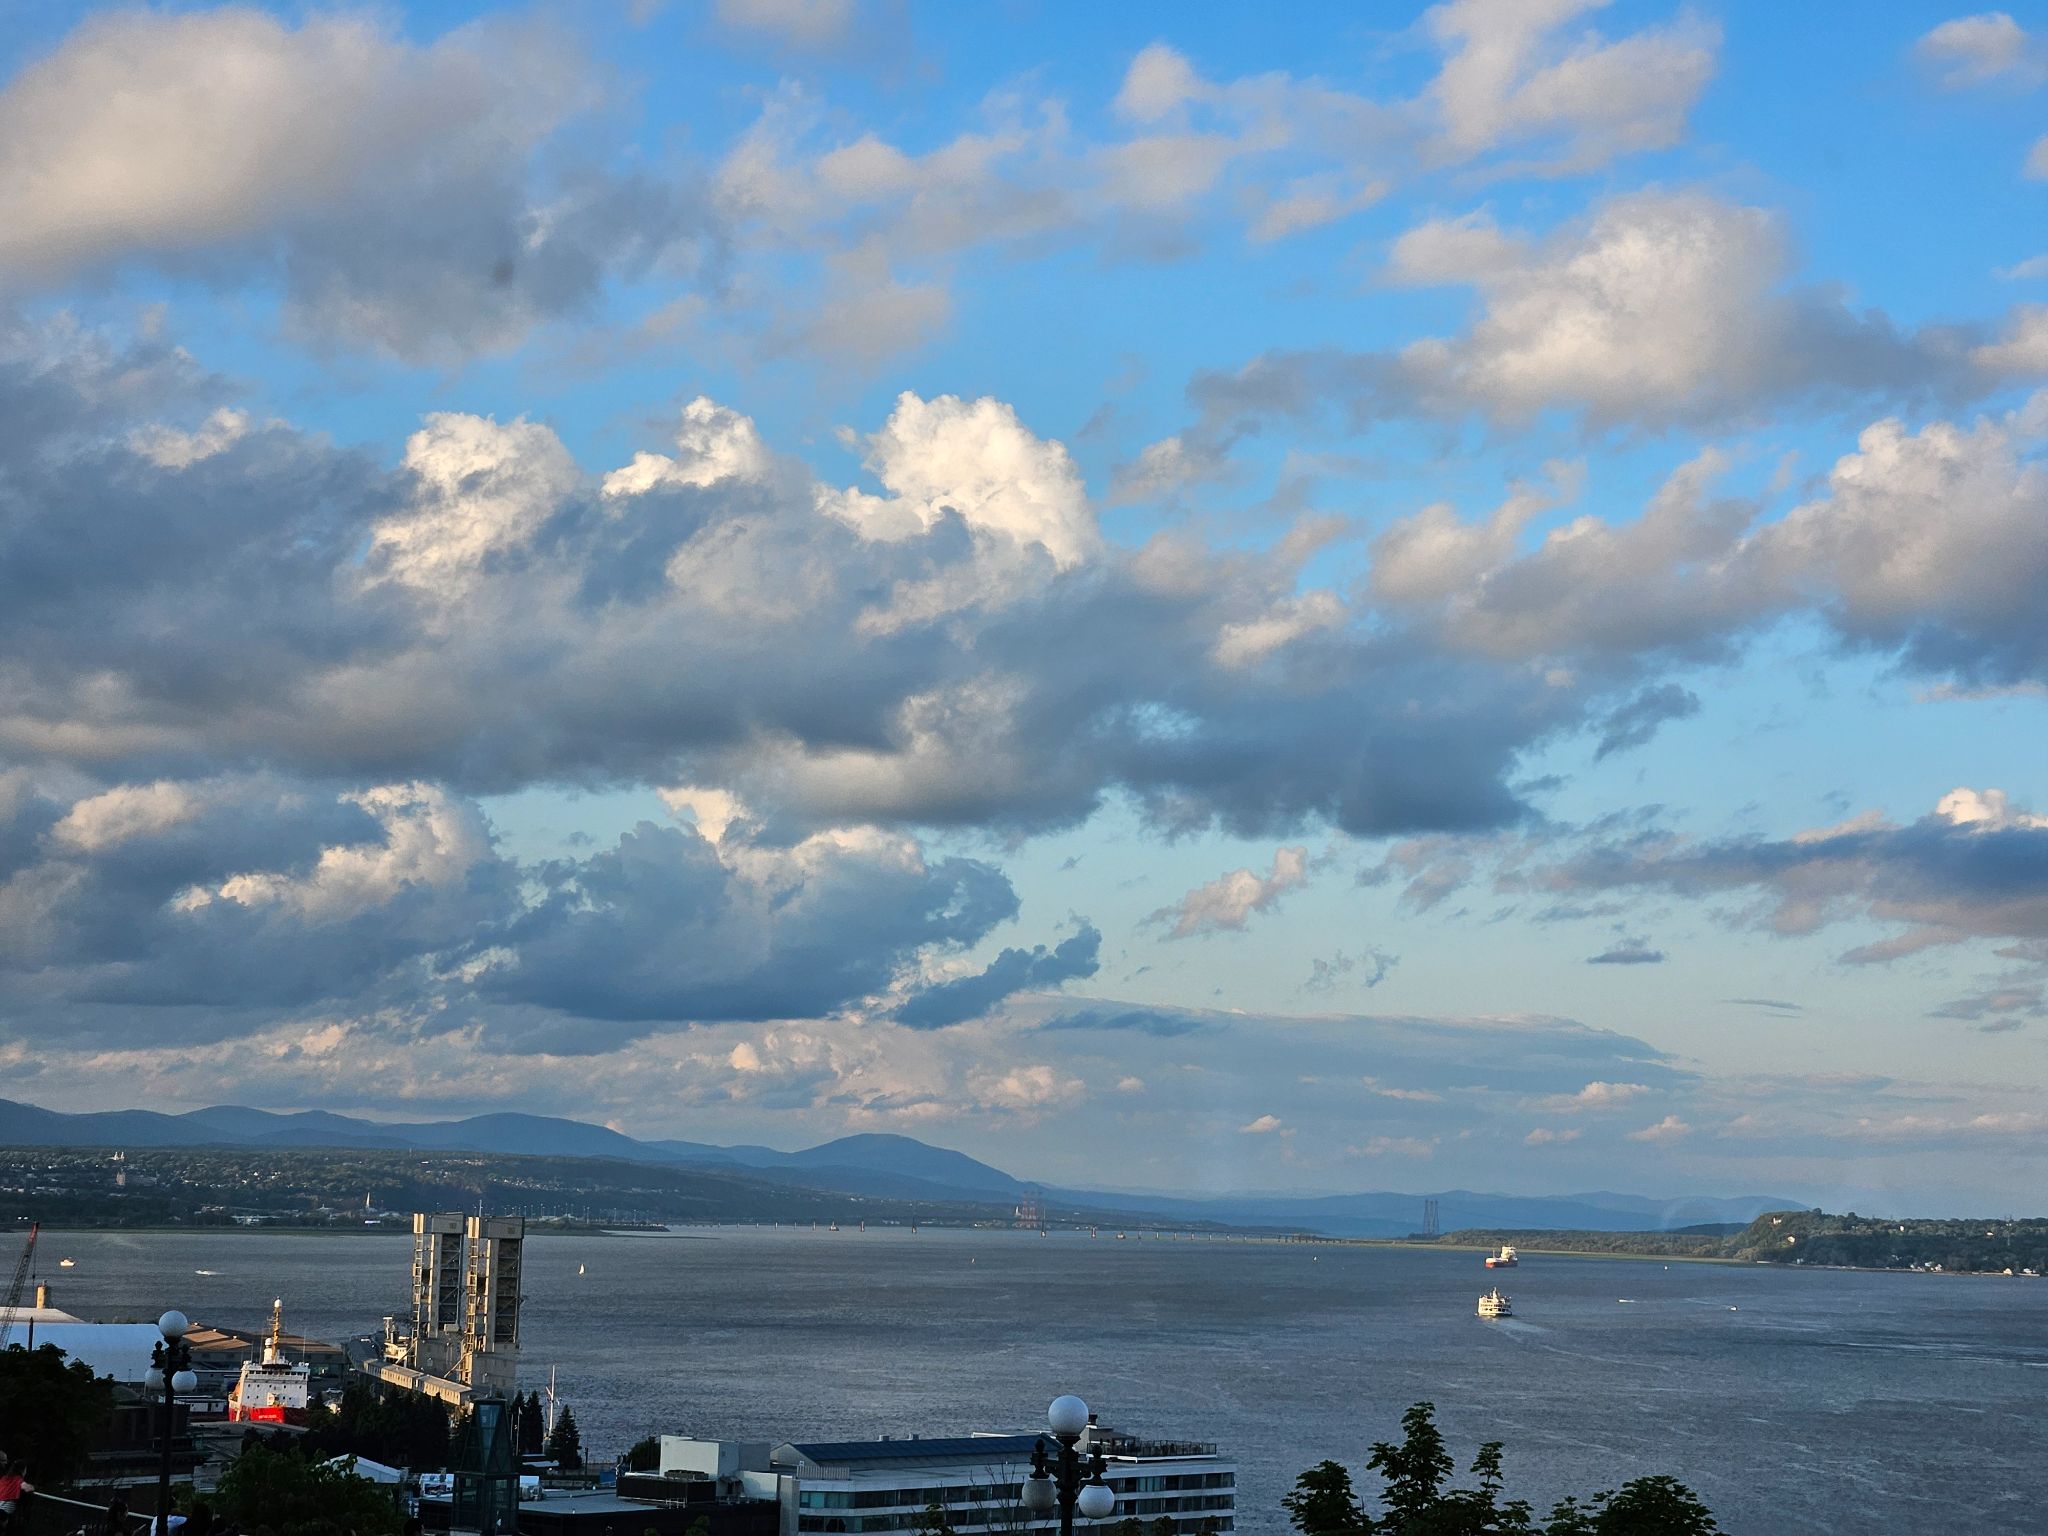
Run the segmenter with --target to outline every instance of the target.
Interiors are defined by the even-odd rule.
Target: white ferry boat
[[[282,1342],[281,1299],[274,1302],[272,1323],[260,1361],[244,1362],[238,1383],[230,1395],[228,1413],[230,1421],[304,1424],[310,1400],[310,1366],[304,1361],[293,1363],[285,1361]]]
[[[1485,1258],[1484,1265],[1487,1269],[1517,1267],[1519,1262],[1517,1252],[1513,1246],[1502,1245],[1496,1253]]]
[[[1482,1318],[1491,1319],[1507,1318],[1512,1316],[1511,1299],[1494,1288],[1480,1297],[1477,1306],[1477,1315]]]

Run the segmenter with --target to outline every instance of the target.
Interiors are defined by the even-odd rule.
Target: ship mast
[[[264,1354],[264,1364],[283,1363],[281,1308],[281,1297],[274,1300],[271,1326]]]

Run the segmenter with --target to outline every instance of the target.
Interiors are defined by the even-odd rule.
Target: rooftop
[[[1028,1435],[985,1435],[965,1437],[901,1438],[877,1440],[790,1443],[777,1448],[771,1459],[778,1467],[791,1464],[785,1451],[816,1464],[837,1465],[947,1461],[986,1462],[1028,1457],[1040,1437]]]

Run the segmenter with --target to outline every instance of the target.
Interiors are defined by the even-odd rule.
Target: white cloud
[[[1921,60],[1938,71],[1939,84],[1949,89],[1969,88],[2000,80],[2026,85],[2048,78],[2048,53],[2007,12],[1995,11],[1951,19],[1936,26],[1919,39],[1914,50]]]
[[[0,266],[14,282],[49,283],[140,261],[219,281],[274,278],[284,288],[286,329],[349,347],[378,347],[413,360],[443,359],[517,343],[540,321],[582,305],[614,267],[671,245],[688,221],[671,192],[643,187],[629,197],[599,176],[552,195],[528,185],[537,148],[604,95],[588,60],[559,32],[528,22],[480,21],[419,45],[360,15],[314,13],[294,27],[251,7],[191,11],[99,11],[0,90]]]
[[[677,454],[670,456],[639,451],[629,465],[605,474],[601,488],[606,497],[638,495],[667,485],[703,489],[729,481],[752,482],[766,479],[773,462],[751,418],[700,395],[685,405],[676,440]]]
[[[1667,1115],[1664,1119],[1653,1125],[1628,1133],[1628,1140],[1650,1143],[1665,1144],[1680,1140],[1691,1134],[1692,1127],[1676,1115]]]
[[[1271,1114],[1264,1114],[1238,1128],[1238,1133],[1242,1135],[1264,1135],[1274,1133],[1283,1130],[1283,1123],[1279,1117]]]
[[[542,524],[581,484],[581,474],[564,445],[547,426],[522,420],[502,425],[488,418],[458,413],[436,413],[408,440],[402,467],[412,476],[415,493],[406,509],[380,521],[373,535],[372,559],[400,581],[446,600],[458,599],[476,583],[487,561],[524,548]]]
[[[1548,1145],[1565,1144],[1579,1139],[1582,1133],[1578,1128],[1561,1129],[1538,1127],[1529,1131],[1524,1138],[1525,1144],[1533,1147]]]
[[[1263,615],[1222,625],[1211,653],[1219,665],[1233,669],[1254,668],[1305,635],[1341,628],[1349,615],[1342,601],[1334,592],[1315,590],[1277,600]]]
[[[715,845],[721,842],[728,828],[738,821],[747,819],[749,814],[743,802],[729,791],[714,786],[668,786],[657,791],[659,798],[673,815],[689,817],[700,834],[709,842]]]
[[[1651,1091],[1647,1085],[1637,1083],[1596,1081],[1587,1084],[1575,1094],[1560,1096],[1546,1101],[1546,1107],[1571,1112],[1612,1108],[1625,1103]]]
[[[2048,829],[2048,815],[2030,812],[2012,807],[2007,792],[1994,788],[1981,791],[1966,787],[1957,787],[1941,798],[1936,807],[1935,815],[1955,826],[1964,826],[1981,831],[2003,831],[2013,829]]]
[[[1564,174],[1589,170],[1623,154],[1666,147],[1682,138],[1687,114],[1715,71],[1719,30],[1688,15],[1610,42],[1591,28],[1568,33],[1569,25],[1607,0],[1453,0],[1429,10],[1425,23],[1449,54],[1429,94],[1441,121],[1440,156],[1456,161],[1524,147],[1533,158],[1526,168]]]
[[[1510,261],[1504,236],[1485,262],[1474,265],[1471,234],[1464,239],[1465,275],[1483,294],[1485,310],[1462,339],[1415,343],[1403,356],[1409,368],[1498,414],[1517,418],[1565,402],[1581,403],[1595,418],[1612,420],[1640,413],[1685,413],[1705,405],[1750,398],[1766,383],[1789,322],[1772,292],[1787,263],[1776,221],[1760,209],[1731,206],[1699,195],[1645,192],[1610,199],[1584,228]]]
[[[380,825],[382,841],[322,848],[313,870],[303,875],[261,871],[233,875],[212,889],[193,887],[177,899],[179,909],[190,913],[219,900],[250,908],[278,907],[311,924],[339,921],[386,904],[410,887],[445,888],[457,886],[472,868],[492,856],[489,831],[474,806],[429,783],[384,785],[341,797],[369,813]]]
[[[1267,910],[1288,892],[1304,885],[1307,879],[1307,848],[1297,846],[1277,848],[1271,871],[1263,877],[1250,869],[1239,869],[1188,892],[1177,905],[1152,913],[1151,922],[1172,922],[1169,938],[1185,938],[1195,934],[1244,929],[1251,914]]]
[[[200,799],[189,786],[170,781],[157,781],[148,785],[122,785],[76,802],[51,829],[50,837],[60,845],[86,853],[99,853],[137,837],[153,836],[194,819],[201,807]]]
[[[883,498],[852,489],[822,496],[821,507],[873,539],[900,540],[928,532],[945,516],[956,515],[971,531],[1019,546],[1043,548],[1061,570],[1073,567],[1098,552],[1100,538],[1078,469],[1061,443],[1037,437],[1022,425],[1012,407],[987,396],[970,402],[948,394],[927,401],[907,391],[899,395],[887,423],[866,440],[866,463],[891,494]]]
[[[1071,1106],[1086,1096],[1086,1083],[1051,1066],[1040,1064],[999,1070],[988,1069],[970,1073],[966,1084],[978,1106],[1014,1114],[1035,1115]]]
[[[130,435],[129,444],[134,451],[158,466],[170,469],[183,469],[224,452],[248,433],[250,425],[248,414],[238,409],[223,407],[215,410],[197,430],[188,433],[157,423],[140,429]]]

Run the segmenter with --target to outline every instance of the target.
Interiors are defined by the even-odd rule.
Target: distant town
[[[1528,1250],[1792,1265],[2033,1276],[2048,1272],[2048,1219],[1890,1219],[1798,1209],[1764,1213],[1751,1222],[1639,1231],[1499,1226],[1432,1232],[1422,1220],[1410,1234],[1363,1239],[1276,1224],[1192,1223],[1153,1213],[1051,1200],[1031,1190],[1015,1198],[911,1199],[800,1185],[700,1168],[661,1168],[613,1159],[329,1149],[0,1147],[0,1226],[96,1229],[260,1228],[349,1232],[410,1232],[414,1210],[447,1207],[515,1212],[537,1233],[710,1223],[776,1223],[1113,1228],[1131,1233],[1190,1232],[1287,1240],[1429,1243],[1476,1249],[1507,1241]]]

